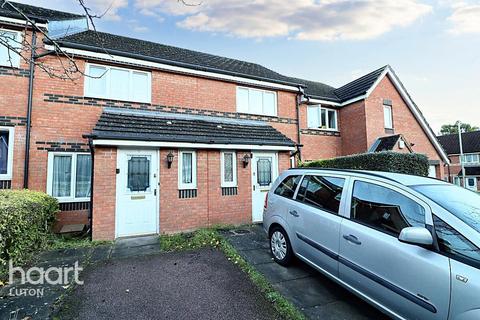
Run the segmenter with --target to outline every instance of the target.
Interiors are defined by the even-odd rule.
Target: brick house
[[[45,191],[59,199],[62,211],[59,215],[59,225],[91,222],[94,239],[107,239],[138,234],[179,232],[216,224],[237,224],[261,221],[265,195],[277,175],[300,159],[304,161],[372,151],[391,150],[426,154],[431,162],[431,174],[442,179],[448,158],[426,121],[390,66],[385,66],[339,88],[283,75],[257,64],[110,34],[89,31],[85,17],[26,5],[16,4],[29,18],[47,30],[62,50],[70,54],[81,72],[74,81],[53,78],[38,66],[30,68],[28,61],[17,58],[9,61],[7,48],[0,46],[0,138],[3,143],[0,155],[0,184],[2,188],[24,188]],[[36,62],[58,69],[68,62],[66,58],[55,54],[55,44],[27,26],[24,18],[6,5],[0,11],[0,31],[14,39],[37,39]]]
[[[480,131],[462,133],[463,160],[465,171],[465,184],[466,188],[476,191],[480,191]],[[445,175],[449,181],[458,185],[463,185],[462,178],[462,171],[460,159],[460,143],[458,134],[451,134],[447,135],[442,135],[437,137],[439,141],[448,155],[451,165],[445,168]]]

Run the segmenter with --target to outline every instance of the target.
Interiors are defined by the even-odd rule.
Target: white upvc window
[[[236,153],[233,151],[222,151],[221,154],[221,187],[237,187],[237,164]]]
[[[463,157],[463,163],[467,165],[476,164],[480,163],[480,158],[479,154],[464,154]]]
[[[185,151],[179,151],[178,164],[178,185],[180,190],[191,189],[197,189],[197,168],[196,151],[183,150]]]
[[[277,96],[276,92],[237,86],[237,112],[241,113],[245,113],[261,115],[273,116],[277,116]]]
[[[17,52],[21,51],[22,45],[22,34],[17,31],[8,30],[4,29],[0,29],[0,66],[14,67],[18,68],[20,64],[20,56]]]
[[[327,130],[338,131],[338,119],[337,110],[325,108],[318,105],[312,106],[307,106],[307,122],[308,128],[315,129],[320,129]]]
[[[92,169],[91,155],[87,153],[57,152],[50,152],[48,155],[47,192],[47,193],[58,199],[59,202],[74,202],[89,201],[91,193],[91,167]]]
[[[13,160],[14,135],[14,127],[0,127],[0,180],[12,180]]]
[[[393,129],[393,119],[392,106],[388,105],[384,105],[383,107],[384,111],[384,128],[389,129]]]
[[[146,103],[151,103],[151,73],[147,72],[123,68],[108,66],[93,64],[86,64],[86,73],[84,87],[84,94],[88,97],[137,102]]]

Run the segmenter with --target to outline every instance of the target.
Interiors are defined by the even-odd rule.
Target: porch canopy
[[[274,128],[263,121],[258,121],[232,118],[233,119],[202,115],[182,114],[105,108],[92,132],[88,137],[92,139],[94,145],[160,147],[183,148],[228,149],[294,151],[296,143]]]

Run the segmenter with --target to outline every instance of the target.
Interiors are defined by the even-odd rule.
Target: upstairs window
[[[467,155],[463,155],[463,163],[468,165],[473,164],[478,164],[480,161],[480,159],[479,154],[465,154]]]
[[[393,123],[392,110],[392,106],[388,105],[384,105],[383,107],[384,111],[384,128],[387,129],[393,129]]]
[[[338,130],[337,111],[332,109],[328,109],[317,105],[318,106],[309,106],[307,110],[307,120],[308,128],[317,129],[334,130]]]
[[[0,30],[0,65],[10,67],[19,67],[20,61],[20,56],[14,51],[16,48],[17,52],[21,49],[21,35],[19,32],[3,30]]]
[[[148,103],[151,103],[151,74],[147,72],[115,67],[89,64],[86,65],[86,74],[90,76],[85,76],[85,96],[97,98]]]
[[[277,97],[275,92],[249,88],[243,87],[237,87],[237,112],[271,116],[277,116]]]
[[[53,153],[49,153],[47,183],[47,193],[56,198],[61,202],[88,201],[91,194],[91,171],[92,165],[90,153],[76,153],[54,152]]]
[[[0,180],[9,180],[12,178],[13,156],[13,147],[14,127],[0,127]]]

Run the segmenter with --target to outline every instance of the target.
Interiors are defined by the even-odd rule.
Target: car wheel
[[[270,249],[274,259],[277,263],[284,266],[287,266],[292,262],[293,254],[289,238],[284,229],[280,227],[274,227],[271,232],[270,239]]]

